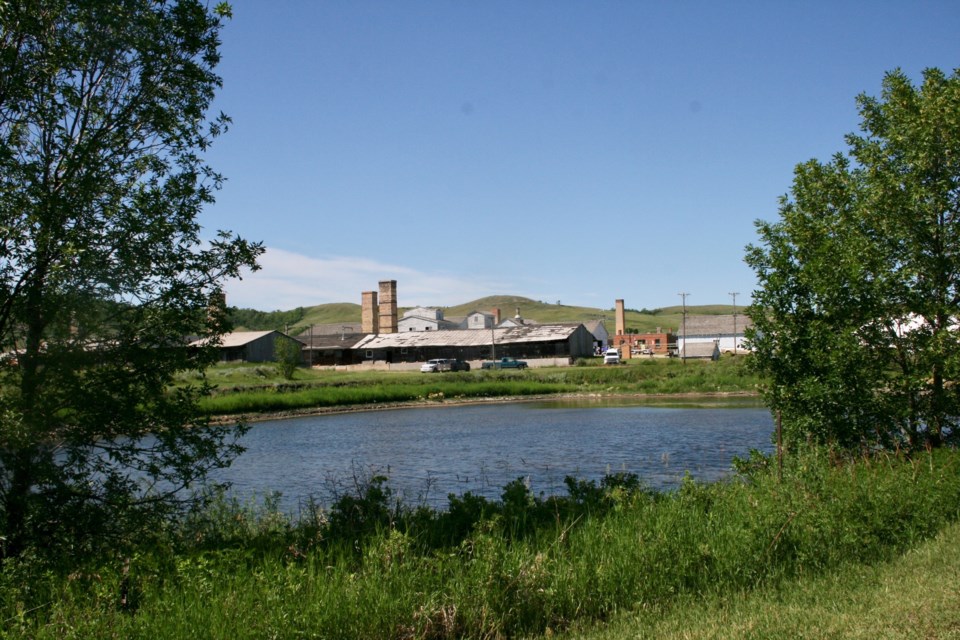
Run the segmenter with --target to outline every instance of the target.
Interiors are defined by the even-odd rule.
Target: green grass
[[[405,403],[431,403],[504,397],[509,398],[565,394],[588,396],[735,393],[756,391],[757,379],[745,369],[746,356],[724,358],[717,362],[701,361],[682,362],[675,359],[636,359],[619,366],[597,365],[595,360],[588,366],[538,368],[519,371],[478,371],[427,375],[416,372],[342,372],[302,368],[297,371],[293,382],[284,381],[272,365],[223,364],[210,368],[206,377],[217,389],[216,393],[202,402],[202,410],[219,415],[279,412],[319,408]],[[180,383],[189,383],[195,379],[184,377]]]
[[[300,409],[421,402],[429,403],[450,400],[464,400],[480,398],[519,397],[546,394],[554,394],[576,390],[573,385],[568,384],[520,380],[500,380],[488,381],[468,380],[458,381],[449,378],[443,381],[411,382],[394,381],[389,384],[374,384],[337,386],[315,386],[287,389],[283,387],[264,390],[259,389],[204,398],[201,405],[204,410],[217,415],[287,411]]]
[[[711,639],[793,638],[822,639],[851,638],[871,639],[960,638],[960,533],[960,524],[951,524],[936,537],[889,561],[873,564],[846,564],[826,575],[805,576],[766,588],[714,595],[703,599],[687,596],[665,606],[619,617],[607,625],[588,624],[568,633],[550,637],[583,640],[619,640],[623,638],[670,640]]]
[[[942,583],[937,575],[901,573],[899,556],[947,531],[927,559],[904,565],[902,570],[938,571],[936,549],[951,551],[944,562],[956,567],[956,520],[960,507],[959,452],[944,450],[910,459],[887,455],[846,463],[816,452],[789,460],[781,481],[769,460],[756,460],[746,480],[705,485],[689,482],[671,495],[584,484],[565,501],[535,498],[518,482],[505,489],[502,500],[481,514],[466,496],[443,514],[416,509],[389,509],[389,496],[370,492],[341,503],[301,528],[271,514],[228,509],[188,523],[177,533],[132,556],[124,572],[121,560],[88,565],[65,576],[9,562],[0,574],[0,612],[9,636],[39,638],[449,638],[527,637],[596,627],[599,637],[795,637],[810,629],[815,637],[878,637],[874,633],[892,628],[943,631],[945,638],[956,632],[955,572]],[[947,626],[937,628],[921,611],[940,613],[939,603],[946,603]],[[904,604],[887,612],[883,604],[902,595],[885,593],[886,586],[903,590]],[[803,616],[807,606],[823,612],[820,617]]]

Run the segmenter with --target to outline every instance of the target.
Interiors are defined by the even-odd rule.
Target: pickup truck
[[[528,366],[527,362],[509,357],[504,357],[498,360],[482,362],[481,369],[510,369],[514,368],[519,369],[524,369]]]

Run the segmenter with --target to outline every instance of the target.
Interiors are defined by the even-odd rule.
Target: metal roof
[[[595,320],[590,320],[583,323],[587,330],[596,337],[598,330],[602,327],[604,333],[608,333],[606,331],[605,323],[603,319],[593,319]]]
[[[582,324],[576,323],[526,326],[489,329],[402,332],[390,334],[379,334],[366,336],[354,345],[354,349],[375,349],[431,347],[473,347],[490,345],[492,341],[498,344],[509,344],[543,342],[551,342],[569,339]]]
[[[222,335],[217,346],[224,348],[240,347],[246,345],[275,332],[279,335],[285,335],[280,332],[270,331],[235,332],[227,333]],[[210,343],[210,340],[205,338],[192,342],[190,346],[204,346]]]
[[[700,336],[716,336],[722,334],[734,334],[734,315],[702,315],[700,316],[687,316],[685,327],[685,337]],[[736,314],[736,332],[741,335],[744,329],[754,324],[748,315]],[[675,334],[682,337],[684,333],[684,327],[682,321]]]
[[[368,334],[358,332],[331,335],[314,335],[302,334],[296,338],[304,344],[306,348],[317,350],[328,349],[350,349],[362,337]]]
[[[316,324],[312,325],[312,332],[315,335],[337,335],[355,333],[362,333],[362,326],[360,322],[341,322],[339,323],[330,323]],[[304,335],[311,332],[310,326],[299,335]]]

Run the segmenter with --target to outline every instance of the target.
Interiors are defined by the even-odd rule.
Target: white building
[[[749,317],[741,314],[735,315],[721,315],[687,316],[685,323],[680,324],[677,329],[677,346],[678,356],[683,354],[684,345],[716,343],[721,353],[744,351],[744,330],[753,324]]]
[[[490,329],[494,327],[496,322],[496,317],[494,313],[483,312],[479,311],[474,311],[467,315],[463,326],[467,329]]]
[[[456,324],[445,320],[442,309],[432,308],[418,307],[406,311],[401,319],[397,322],[398,332],[435,331],[441,330],[456,329]]]

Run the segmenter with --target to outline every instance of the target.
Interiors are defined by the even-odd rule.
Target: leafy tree
[[[274,330],[286,332],[292,335],[296,335],[303,330],[303,326],[298,326],[306,316],[306,311],[302,306],[291,310],[285,311],[278,310],[269,312],[243,308],[228,308],[228,317],[232,326],[245,328],[249,330]]]
[[[918,88],[899,70],[885,75],[881,98],[858,96],[862,135],[848,134],[849,151],[825,164],[812,160],[796,167],[791,196],[782,198],[778,222],[756,222],[761,243],[747,247],[746,261],[757,274],[759,285],[749,312],[755,324],[750,337],[755,351],[754,366],[768,377],[766,394],[772,408],[781,413],[787,439],[853,446],[937,446],[957,437],[956,421],[960,413],[960,388],[954,385],[960,371],[960,337],[957,326],[960,296],[960,75],[927,69]]]
[[[284,379],[289,380],[293,378],[294,374],[302,359],[302,348],[300,343],[291,339],[284,337],[278,337],[274,344],[274,360],[276,364],[277,370]]]
[[[182,499],[180,489],[203,480],[211,469],[227,465],[238,450],[235,430],[210,428],[195,406],[206,385],[174,389],[169,385],[175,371],[202,370],[211,360],[211,349],[189,349],[186,336],[216,339],[225,329],[223,308],[212,314],[209,301],[218,297],[222,280],[254,264],[263,247],[220,232],[213,241],[203,242],[197,216],[222,181],[200,156],[229,123],[225,116],[206,117],[220,79],[214,71],[219,59],[219,33],[230,9],[224,5],[210,12],[200,0],[23,0],[0,3],[0,354],[0,520],[3,555],[68,544],[74,553],[118,543],[153,525]]]

